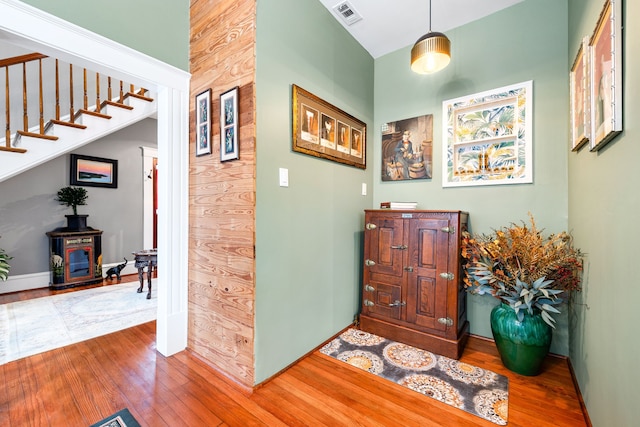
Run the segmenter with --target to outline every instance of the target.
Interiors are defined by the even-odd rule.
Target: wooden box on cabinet
[[[364,267],[360,326],[362,330],[417,347],[448,357],[458,359],[461,355],[468,336],[469,326],[466,316],[466,295],[461,278],[462,274],[460,248],[462,231],[467,229],[468,213],[458,211],[391,210],[365,210]]]

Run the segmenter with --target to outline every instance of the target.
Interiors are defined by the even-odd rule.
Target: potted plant
[[[537,375],[550,346],[555,320],[553,315],[561,312],[556,308],[570,292],[580,290],[580,277],[578,273],[582,268],[582,252],[574,247],[571,236],[564,232],[543,237],[542,231],[537,229],[533,216],[529,213],[530,225],[513,223],[508,227],[503,227],[488,235],[478,235],[472,236],[467,233],[463,236],[462,255],[465,261],[463,267],[465,272],[464,283],[470,293],[492,295],[501,301],[491,312],[491,327],[497,347],[504,365],[511,370],[524,375]]]
[[[86,229],[86,219],[89,215],[79,215],[77,212],[77,206],[86,205],[86,201],[88,197],[86,189],[79,187],[68,186],[63,188],[58,191],[56,200],[62,205],[65,205],[72,208],[73,212],[73,215],[65,215],[67,219],[67,228],[72,231],[76,231]]]
[[[10,265],[8,261],[13,258],[9,256],[4,249],[0,248],[0,280],[5,281],[7,280],[9,271],[10,269]]]

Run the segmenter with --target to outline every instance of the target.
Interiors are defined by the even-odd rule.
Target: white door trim
[[[158,261],[161,271],[158,278],[157,350],[166,356],[176,353],[186,348],[187,337],[188,289],[188,143],[189,86],[190,74],[160,61],[33,7],[16,0],[0,0],[0,38],[17,45],[145,87],[157,93],[158,107],[158,160],[163,169],[159,179]]]

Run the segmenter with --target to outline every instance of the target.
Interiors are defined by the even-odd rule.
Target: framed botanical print
[[[238,88],[236,87],[220,95],[220,159],[222,162],[239,158],[238,135]]]
[[[196,148],[195,152],[196,156],[201,156],[207,154],[211,154],[211,145],[210,138],[211,132],[210,128],[211,122],[210,114],[211,100],[211,89],[207,89],[196,96],[195,104],[196,108]]]
[[[532,124],[533,100],[532,81],[524,82],[450,100],[443,101],[443,187],[514,184],[533,183],[532,150]]]

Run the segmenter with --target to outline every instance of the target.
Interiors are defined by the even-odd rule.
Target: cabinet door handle
[[[408,272],[413,272],[413,270],[414,270],[412,266],[408,266],[404,267],[404,270]]]
[[[406,305],[406,302],[402,302],[398,300],[397,300],[393,303],[389,304],[390,308],[391,307],[403,306]]]
[[[367,306],[374,306],[375,304],[374,302],[367,299],[364,300],[364,305]]]
[[[455,227],[450,227],[446,226],[448,227],[442,227],[441,230],[442,231],[446,233],[453,234],[455,233]]]
[[[392,244],[391,249],[406,250],[407,248],[407,246],[405,245],[393,245]]]
[[[372,223],[367,223],[365,227],[368,230],[373,230],[377,228],[376,224]]]
[[[453,320],[449,318],[438,318],[438,320],[437,321],[442,324],[448,326],[452,326],[453,324]]]
[[[365,265],[368,266],[373,266],[377,264],[372,260],[368,259],[366,260],[365,261]]]
[[[372,286],[368,284],[366,286],[365,284],[365,288],[364,286],[365,291],[371,292],[375,291],[375,288]]]
[[[447,272],[445,273],[440,273],[440,277],[441,277],[448,280],[453,280],[454,278],[454,274],[452,273]]]

